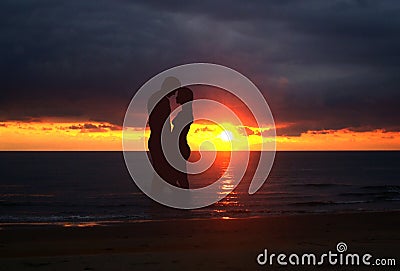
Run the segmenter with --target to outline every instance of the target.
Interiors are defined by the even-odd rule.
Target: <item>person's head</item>
[[[166,77],[163,82],[160,90],[168,93],[164,95],[168,98],[169,98],[175,95],[176,89],[180,87],[181,86],[181,82],[175,77],[171,76],[170,77]]]
[[[177,90],[176,102],[181,105],[188,102],[193,101],[193,94],[192,90],[187,87],[182,87],[178,89]]]
[[[180,87],[181,86],[181,82],[176,77],[170,76],[165,78],[161,86],[161,90],[168,92],[176,89]]]
[[[174,90],[170,92],[165,96],[168,98],[170,98],[174,95],[176,95],[174,94],[178,91],[176,90]]]

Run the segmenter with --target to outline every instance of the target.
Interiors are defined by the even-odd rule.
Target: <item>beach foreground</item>
[[[177,220],[141,222],[113,223],[93,226],[89,224],[41,225],[3,225],[0,231],[0,270],[181,270],[308,270],[312,269],[323,270],[377,270],[377,267],[365,266],[352,267],[324,265],[316,267],[308,266],[299,267],[287,266],[279,266],[275,260],[273,266],[267,265],[261,266],[257,264],[256,257],[267,248],[270,253],[300,254],[313,252],[319,255],[329,251],[336,252],[336,245],[340,242],[345,242],[348,248],[347,253],[370,254],[375,258],[395,258],[397,266],[386,266],[383,270],[396,270],[399,264],[400,238],[399,226],[400,222],[400,212],[375,213],[331,214],[264,217],[265,218]]]

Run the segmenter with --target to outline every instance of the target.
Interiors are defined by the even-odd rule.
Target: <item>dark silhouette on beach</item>
[[[174,126],[172,132],[172,137],[174,140],[178,139],[179,153],[184,159],[183,163],[185,163],[180,165],[180,168],[186,169],[186,162],[189,159],[191,151],[189,144],[188,146],[187,138],[190,128],[190,126],[193,122],[193,113],[191,101],[193,101],[193,93],[190,89],[186,87],[182,87],[177,90],[176,102],[182,106],[182,109],[173,120],[172,122]],[[183,172],[179,170],[175,169],[176,173],[175,177],[179,186],[182,188],[189,189],[189,185],[187,171]]]
[[[171,92],[166,95],[164,90],[180,86],[180,82],[175,78],[169,77],[166,78],[160,91],[157,92],[151,96],[148,102],[149,118],[148,122],[151,133],[148,141],[148,145],[153,167],[157,174],[164,180],[173,185],[175,185],[175,181],[170,177],[175,174],[168,162],[163,152],[162,145],[162,137],[163,129],[167,137],[171,132],[170,118],[171,110],[170,103],[168,98],[175,94]],[[153,179],[153,189],[156,184],[158,182]],[[157,104],[157,100],[159,100]]]
[[[173,89],[181,84],[175,77],[168,77],[164,82],[161,90],[155,93],[148,101],[150,136],[148,141],[148,145],[153,167],[160,178],[172,185],[183,188],[188,189],[189,185],[186,169],[186,162],[190,155],[191,150],[187,142],[187,135],[190,129],[190,126],[193,121],[192,104],[187,102],[193,101],[193,93],[188,87],[182,87],[172,91],[165,95],[166,89]],[[172,122],[175,127],[171,130],[170,118],[171,110],[169,98],[176,94],[176,103],[182,105],[182,109],[177,115]],[[157,193],[163,191],[159,191],[159,180],[156,175],[153,180],[152,187],[153,192]],[[169,157],[173,157],[174,163],[178,164],[180,169],[184,169],[184,171],[176,169],[167,160],[165,152],[169,152]],[[184,159],[176,159],[180,154]]]

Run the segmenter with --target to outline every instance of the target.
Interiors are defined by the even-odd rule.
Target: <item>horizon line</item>
[[[333,149],[321,150],[306,150],[300,149],[302,150],[277,150],[274,152],[393,152],[400,151],[400,149],[358,149],[360,150],[345,149],[331,150]],[[0,152],[124,152],[123,150],[38,150],[35,149],[31,150],[0,150]],[[234,151],[226,150],[220,150],[215,152],[247,152],[247,150],[232,150]],[[126,152],[150,152],[147,150],[128,150]],[[261,152],[261,150],[249,150],[249,152]],[[205,151],[201,151],[202,152],[214,152],[209,150],[203,150]],[[191,151],[196,153],[200,153],[200,151],[199,151]],[[263,151],[266,152],[271,152],[269,151]]]

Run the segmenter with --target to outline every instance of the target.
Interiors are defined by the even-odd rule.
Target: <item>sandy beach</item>
[[[336,251],[337,242],[345,242],[350,253],[370,253],[376,258],[395,258],[399,265],[400,235],[398,228],[400,217],[399,212],[282,216],[262,218],[179,220],[136,222],[96,225],[85,224],[45,225],[2,225],[0,233],[0,270],[184,270],[303,270],[307,270],[307,266],[300,267],[280,266],[275,262],[272,266],[257,264],[256,258],[265,248],[272,253],[324,253],[330,250]],[[316,267],[320,270],[346,270],[345,266],[337,267],[328,265]],[[357,267],[357,270],[376,270],[369,267]],[[396,270],[396,267],[385,267],[385,270]]]

